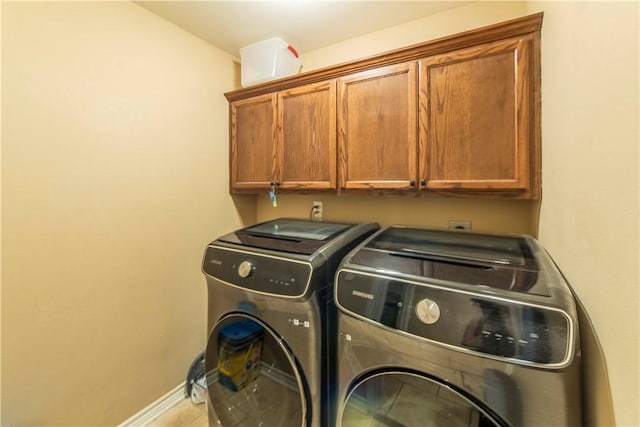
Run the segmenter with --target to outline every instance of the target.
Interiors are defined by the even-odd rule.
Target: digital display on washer
[[[353,224],[295,219],[288,219],[284,218],[265,222],[233,232],[219,238],[220,241],[258,248],[276,250],[278,251],[310,255],[330,241],[330,240],[354,226]]]
[[[562,311],[514,302],[490,298],[480,295],[409,283],[376,276],[359,274],[343,270],[339,272],[336,284],[336,302],[342,310],[383,326],[403,331],[412,335],[463,349],[498,357],[537,364],[561,366],[570,360],[571,335],[569,317]]]

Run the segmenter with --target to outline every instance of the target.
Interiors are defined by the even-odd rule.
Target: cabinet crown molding
[[[285,90],[301,85],[314,83],[384,66],[420,59],[425,57],[449,52],[482,43],[491,42],[538,32],[542,29],[543,12],[483,27],[394,50],[370,57],[311,71],[253,86],[225,93],[225,98],[230,102],[278,91]]]

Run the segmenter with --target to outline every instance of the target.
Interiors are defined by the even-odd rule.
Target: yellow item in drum
[[[249,319],[232,323],[224,328],[219,332],[218,343],[219,354],[218,361],[218,368],[220,383],[228,389],[235,392],[240,390],[259,376],[264,330],[260,325]]]

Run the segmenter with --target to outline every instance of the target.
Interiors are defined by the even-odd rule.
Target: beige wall
[[[360,196],[303,196],[279,195],[278,208],[273,208],[266,193],[257,202],[257,219],[262,220],[280,216],[308,216],[313,200],[323,200],[326,219],[360,220],[377,221],[383,225],[398,224],[447,227],[449,220],[472,220],[472,230],[483,231],[528,233],[536,235],[539,202],[510,200],[466,199],[456,199],[436,197],[396,197],[388,198]],[[420,19],[302,54],[303,72],[369,56],[413,44],[526,15],[526,4],[522,2],[483,2],[462,5],[430,17]]]
[[[639,269],[639,140],[639,75],[639,2],[543,2],[530,4],[530,12],[543,10],[545,14],[542,35],[542,113],[543,193],[539,238],[559,264],[585,306],[604,350],[611,384],[616,422],[619,426],[640,426],[639,293],[640,286]],[[588,373],[594,373],[596,378],[587,378],[591,385],[590,392],[605,400],[586,408],[590,413],[596,405],[606,411],[606,380],[594,360],[598,355],[586,354],[591,357]],[[596,420],[595,425],[607,425],[607,419]]]
[[[2,365],[2,341],[1,337],[2,325],[2,279],[1,281],[2,273],[2,262],[0,261],[0,425],[2,422],[2,383],[1,379]],[[2,189],[2,148],[2,137],[0,131],[0,225],[2,222],[2,211],[1,207]],[[2,4],[0,1],[0,47],[2,44]],[[2,86],[1,82],[2,74],[2,56],[0,53],[0,100],[2,99]],[[0,226],[0,260],[2,259],[2,227]],[[2,129],[2,116],[1,112],[2,108],[2,104],[0,101],[0,130]]]
[[[241,224],[282,216],[307,216],[313,200],[324,200],[327,219],[376,220],[384,225],[393,223],[445,226],[449,219],[472,219],[474,230],[538,232],[538,202],[467,199],[334,196],[279,196],[279,208],[272,208],[267,196],[230,199],[227,190],[227,105],[222,93],[239,85],[231,57],[131,3],[2,3],[2,290],[2,424],[116,425],[181,382],[192,359],[205,346],[205,284],[198,267],[206,241]],[[538,235],[565,272],[586,307],[605,351],[618,426],[639,425],[638,239],[638,3],[497,3],[481,2],[303,54],[304,70],[315,69],[543,10],[543,198]],[[588,412],[594,425],[609,424],[606,368],[596,354],[590,363],[593,405]],[[585,351],[597,353],[598,341],[591,336]]]
[[[255,219],[255,206],[250,199],[239,212],[228,194],[228,153],[227,104],[223,94],[237,83],[231,57],[130,2],[2,2],[2,425],[116,425],[184,381],[190,363],[205,344],[206,286],[199,267],[205,243],[223,232]]]
[[[313,201],[318,200],[323,202],[324,220],[339,220],[377,222],[383,226],[395,224],[442,227],[447,228],[449,220],[472,220],[472,230],[480,231],[530,233],[536,228],[537,216],[534,207],[536,203],[528,201],[444,198],[438,197],[404,197],[400,196],[386,197],[374,196],[278,195],[278,208],[273,208],[267,194],[259,197],[257,205],[257,220],[265,220],[280,217],[308,217]]]
[[[432,16],[419,19],[335,44],[309,52],[305,52],[301,55],[302,71],[307,71],[357,59],[368,57],[383,52],[473,29],[526,15],[526,2],[500,2],[484,1],[482,2],[461,3],[461,6],[447,10]]]

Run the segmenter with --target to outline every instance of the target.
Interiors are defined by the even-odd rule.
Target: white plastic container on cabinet
[[[300,62],[298,53],[293,47],[280,38],[275,37],[240,48],[241,68],[241,85],[244,87],[292,75],[298,73],[300,68]]]

